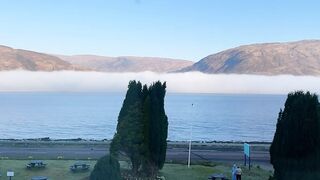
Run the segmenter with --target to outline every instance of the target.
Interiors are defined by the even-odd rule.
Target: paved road
[[[192,152],[192,156],[191,156],[193,160],[205,160],[212,161],[231,162],[239,162],[243,161],[244,157],[243,152],[241,151],[226,151],[206,150],[193,150]],[[251,156],[251,161],[268,164],[269,162],[269,152],[263,151],[253,151],[251,152],[252,158]],[[188,151],[183,149],[168,149],[167,154],[167,159],[186,159],[188,155]]]
[[[0,146],[0,158],[19,159],[25,159],[31,156],[35,159],[57,159],[59,156],[65,159],[96,159],[104,155],[109,151],[107,146],[55,146],[50,147],[46,146],[32,147],[6,147]],[[214,150],[206,150],[194,149],[192,152],[192,161],[207,161],[236,163],[243,162],[243,152],[240,150],[232,150],[228,151]],[[184,147],[179,148],[168,148],[167,153],[167,161],[186,161],[188,156],[188,149]],[[251,151],[252,156],[251,158],[252,162],[256,164],[260,164],[264,166],[270,166],[269,159],[269,152],[264,150],[265,151]]]

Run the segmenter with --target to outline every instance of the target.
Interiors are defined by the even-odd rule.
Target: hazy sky
[[[39,0],[0,0],[0,44],[12,47],[59,54],[93,54],[113,56],[128,55],[169,57],[187,59],[196,61],[208,55],[225,49],[244,44],[263,42],[286,41],[292,41],[304,39],[320,39],[320,15],[319,11],[320,1],[265,0],[159,0]]]

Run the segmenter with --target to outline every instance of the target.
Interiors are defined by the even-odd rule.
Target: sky
[[[126,55],[139,56],[168,57],[197,61],[206,56],[226,49],[246,44],[269,42],[279,42],[294,41],[306,39],[320,39],[320,15],[319,11],[320,1],[268,0],[175,0],[30,0],[26,1],[16,0],[0,0],[0,44],[16,48],[32,50],[46,53],[72,55],[77,54],[92,54],[110,56],[122,56]]]

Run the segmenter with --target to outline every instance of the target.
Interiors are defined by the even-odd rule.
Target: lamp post
[[[190,120],[190,138],[189,145],[188,160],[188,168],[190,168],[191,158],[191,154],[192,140],[192,132],[193,128],[192,130],[193,126],[192,128],[192,123]],[[192,106],[193,109],[194,105],[193,102],[191,106]]]

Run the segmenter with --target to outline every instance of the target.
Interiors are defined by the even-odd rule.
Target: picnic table
[[[213,180],[219,179],[223,180],[227,180],[226,176],[222,174],[213,174],[209,176],[208,179]]]
[[[86,162],[78,162],[74,163],[71,167],[70,165],[70,170],[74,172],[79,171],[85,171],[89,169],[90,165],[85,163]]]
[[[46,167],[46,165],[43,161],[39,160],[32,160],[34,161],[29,161],[31,162],[26,165],[26,166],[28,169],[33,168],[42,168]]]
[[[30,179],[32,180],[47,180],[48,178],[44,176],[35,176]]]

